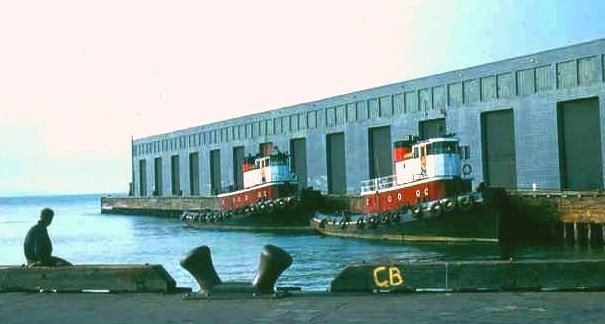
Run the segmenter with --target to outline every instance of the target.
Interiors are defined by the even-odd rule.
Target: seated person
[[[52,244],[46,228],[51,224],[55,212],[49,208],[44,208],[40,214],[40,218],[37,224],[30,228],[26,236],[24,242],[24,251],[28,267],[39,266],[68,266],[72,265],[71,263],[58,257],[52,256]]]

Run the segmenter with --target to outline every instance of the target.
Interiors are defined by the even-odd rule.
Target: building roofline
[[[194,130],[198,130],[202,131],[207,128],[213,129],[213,125],[228,123],[239,120],[243,118],[250,118],[259,117],[268,113],[307,106],[313,107],[314,106],[330,100],[346,99],[357,96],[369,91],[379,91],[383,89],[400,86],[403,87],[407,84],[422,83],[432,79],[446,78],[450,76],[458,76],[467,72],[472,72],[487,69],[490,67],[501,65],[508,63],[515,63],[538,56],[544,56],[553,53],[564,52],[574,48],[583,47],[588,47],[602,43],[605,47],[605,37],[597,39],[550,49],[487,63],[453,70],[397,82],[359,90],[343,94],[326,97],[316,100],[270,109],[264,111],[223,120],[177,130],[175,131],[148,136],[134,139],[134,142],[145,141],[149,140],[174,136],[178,136],[183,132],[187,133]]]

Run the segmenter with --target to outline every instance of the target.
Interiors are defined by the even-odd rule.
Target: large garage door
[[[234,188],[232,189],[238,190],[243,189],[243,173],[242,168],[244,161],[245,154],[243,145],[237,147],[233,147],[233,166]]]
[[[141,159],[143,160],[139,160],[139,195],[142,196],[146,196],[147,194],[147,173],[146,168],[147,164],[145,159]]]
[[[199,154],[196,152],[189,154],[189,170],[190,192],[191,195],[200,195],[199,176]]]
[[[602,171],[602,162],[599,108],[598,98],[585,99],[558,103],[558,129],[561,182],[562,189],[576,190],[599,189],[603,188]]]
[[[211,193],[214,195],[221,193],[221,180],[220,157],[220,150],[216,149],[210,151],[210,175]]]
[[[332,194],[344,194],[346,191],[345,153],[344,140],[344,133],[327,134],[327,146],[326,148],[327,154],[328,192]]]
[[[481,114],[482,141],[484,174],[484,180],[489,186],[513,189],[517,187],[516,170],[516,163],[514,125],[514,118],[512,109],[485,113]]]
[[[162,182],[163,175],[162,174],[162,157],[158,157],[154,159],[154,183],[155,189],[153,193],[154,196],[161,196],[162,194],[163,183]]]
[[[368,131],[369,155],[369,172],[370,178],[376,178],[384,176],[388,176],[393,174],[391,150],[391,141],[390,126],[385,126],[383,127],[370,128]]]
[[[291,164],[292,170],[297,175],[299,190],[308,187],[307,180],[307,168],[306,145],[306,138],[298,138],[290,140]]]
[[[172,195],[181,195],[182,193],[180,187],[180,159],[179,155],[173,155],[171,158],[171,179]]]

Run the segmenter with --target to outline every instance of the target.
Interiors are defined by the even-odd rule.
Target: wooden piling
[[[564,223],[562,224],[563,236],[563,241],[566,242],[567,242],[568,237],[567,232],[567,228],[566,223]]]
[[[578,226],[577,222],[573,222],[574,241],[574,244],[578,244],[579,239]]]
[[[591,233],[592,239],[591,243],[595,245],[602,245],[604,241],[603,233],[602,229],[603,225],[601,224],[591,223]]]
[[[567,230],[567,234],[568,232],[566,243],[569,244],[575,244],[574,224],[573,222],[568,222],[570,223],[564,223],[565,226]]]

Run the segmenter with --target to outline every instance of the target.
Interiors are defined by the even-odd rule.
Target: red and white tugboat
[[[459,141],[453,137],[441,137],[421,141],[411,140],[398,142],[395,148],[394,175],[363,181],[361,185],[361,197],[363,205],[363,213],[356,215],[330,215],[317,212],[311,223],[314,230],[327,235],[360,238],[404,241],[485,241],[494,242],[498,240],[498,217],[496,212],[484,208],[483,195],[479,192],[471,192],[470,164],[461,164]]]
[[[193,211],[184,211],[180,219],[192,227],[232,229],[241,230],[248,229],[252,230],[273,229],[307,226],[313,211],[314,197],[319,196],[312,191],[304,190],[299,192],[296,175],[291,171],[288,154],[279,152],[272,155],[254,158],[250,157],[245,158],[242,166],[243,178],[243,189],[220,194],[216,196],[218,201],[219,208],[215,210]]]

